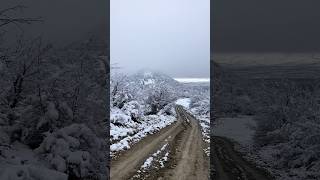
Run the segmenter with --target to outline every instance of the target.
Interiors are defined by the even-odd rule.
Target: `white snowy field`
[[[153,115],[144,115],[140,116],[138,121],[133,121],[132,114],[137,113],[135,108],[120,109],[115,107],[111,109],[111,116],[110,120],[111,120],[110,130],[111,140],[110,151],[110,155],[113,156],[118,152],[129,149],[135,144],[147,136],[153,134],[170,125],[176,121],[176,118],[172,115],[167,115],[161,111],[157,114]]]
[[[111,144],[110,148],[111,156],[112,156],[117,152],[124,150],[130,149],[130,147],[141,140],[148,135],[156,133],[176,121],[175,117],[171,116],[157,115],[150,115],[143,118],[145,119],[140,122],[142,123],[134,123],[133,126],[129,127],[121,127],[111,124],[111,128],[110,131],[112,138],[112,140],[116,140],[120,139],[121,140],[114,142],[116,143]]]
[[[191,100],[189,99],[191,98],[181,98],[177,100],[176,99],[175,104],[180,105],[186,108],[187,109],[189,109]]]
[[[199,83],[210,82],[210,78],[174,78],[174,80],[175,80],[182,83]]]

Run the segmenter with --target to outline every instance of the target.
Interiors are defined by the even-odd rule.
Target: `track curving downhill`
[[[209,179],[209,158],[205,153],[203,149],[205,149],[205,143],[203,140],[200,126],[198,121],[191,115],[184,110],[182,106],[176,106],[177,120],[175,123],[163,129],[157,134],[150,135],[139,142],[130,149],[124,152],[111,161],[111,169],[110,176],[111,180],[136,180],[140,179],[161,180],[205,180]],[[158,166],[156,163],[150,167],[142,171],[141,168],[148,158],[157,153],[161,156],[166,152],[168,156],[166,161],[163,166]],[[160,152],[160,149],[164,149],[164,152]],[[153,157],[153,159],[157,159],[157,157]],[[161,147],[166,147],[165,149]]]

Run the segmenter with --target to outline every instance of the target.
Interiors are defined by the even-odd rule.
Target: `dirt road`
[[[128,150],[119,155],[118,158],[112,160],[111,165],[111,170],[110,174],[111,180],[145,179],[160,180],[205,180],[209,179],[209,159],[203,150],[205,146],[198,121],[186,112],[180,105],[176,107],[177,118],[177,122],[176,122],[170,126],[163,129],[158,133],[145,138]],[[155,163],[149,163],[150,167],[145,168],[144,166],[148,160]],[[158,162],[155,160],[160,160],[165,158],[165,163]]]
[[[273,179],[268,173],[261,169],[257,168],[254,164],[250,163],[243,158],[242,155],[235,151],[232,142],[226,138],[222,137],[214,136],[212,139],[213,150],[212,157],[213,161],[212,164],[214,171],[212,175],[212,179],[219,180],[271,180]]]

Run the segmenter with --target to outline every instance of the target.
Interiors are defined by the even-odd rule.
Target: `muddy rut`
[[[176,109],[177,117],[177,121],[173,124],[163,129],[158,133],[145,138],[128,150],[122,153],[111,161],[111,169],[110,176],[111,180],[145,179],[160,180],[205,180],[209,179],[209,159],[203,150],[205,147],[199,123],[196,119],[185,111],[182,106],[177,106]],[[140,168],[149,157],[163,147],[166,144],[168,144],[168,154],[169,152],[168,160],[163,167],[159,168],[156,167],[144,172],[142,176],[137,176]]]

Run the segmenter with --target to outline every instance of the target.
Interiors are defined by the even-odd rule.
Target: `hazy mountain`
[[[171,87],[171,88],[176,87],[182,85],[177,81],[175,80],[171,77],[163,73],[144,69],[145,70],[141,70],[134,74],[130,76],[129,77],[129,82],[132,84],[134,84],[144,88],[152,87],[161,85]]]

